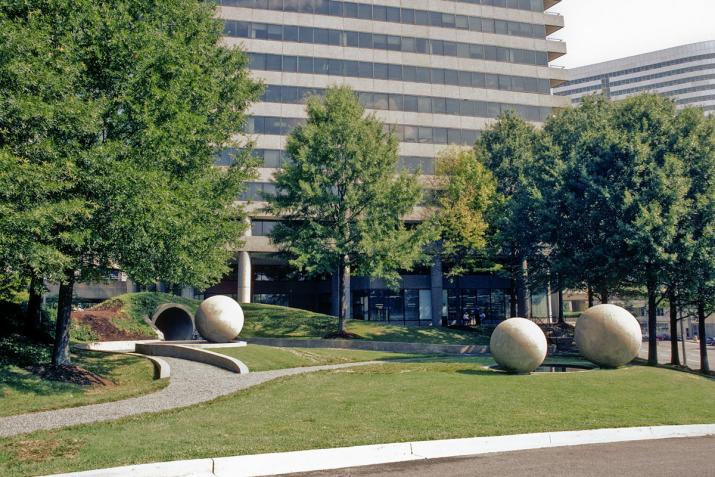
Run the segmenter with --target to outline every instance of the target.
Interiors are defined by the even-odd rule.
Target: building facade
[[[237,257],[233,273],[205,294],[228,294],[243,302],[258,302],[285,305],[329,313],[336,311],[336,280],[298,277],[275,255],[276,249],[267,237],[278,219],[262,212],[261,192],[273,192],[272,176],[288,159],[284,151],[287,133],[305,119],[304,98],[335,84],[348,84],[358,95],[362,104],[394,130],[400,141],[400,167],[433,175],[435,156],[448,145],[472,145],[486,125],[504,111],[513,110],[538,125],[555,109],[569,105],[568,99],[551,95],[551,89],[567,79],[565,70],[550,67],[548,63],[566,53],[565,43],[547,37],[564,26],[563,16],[545,11],[561,0],[219,0],[219,15],[225,26],[225,45],[242,48],[249,55],[252,74],[266,83],[265,95],[250,110],[249,131],[255,140],[255,154],[261,163],[258,180],[249,184],[243,198],[252,222],[244,250]],[[404,274],[400,290],[391,290],[381,281],[356,276],[352,282],[352,315],[357,318],[409,325],[430,325],[443,320],[503,319],[509,311],[510,282],[491,276],[473,276],[445,279],[438,265]],[[231,154],[220,156],[219,164],[228,164]],[[418,220],[418,213],[406,220]]]
[[[679,107],[692,106],[702,107],[709,115],[715,113],[715,41],[707,41],[653,52],[581,67],[568,70],[569,81],[553,89],[555,94],[570,97],[573,104],[578,104],[585,95],[602,94],[611,99],[618,100],[643,92],[656,92],[672,98]]]

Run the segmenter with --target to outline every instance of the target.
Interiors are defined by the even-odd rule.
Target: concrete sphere
[[[239,304],[231,298],[226,296],[217,295],[204,300],[198,307],[195,317],[196,328],[202,337],[211,342],[229,342],[237,338],[244,324],[244,314]]]
[[[510,318],[499,324],[495,329],[490,340],[490,352],[497,363],[508,370],[520,373],[528,373],[533,371],[543,363],[547,352],[547,341],[545,335],[538,325],[531,321],[523,318]]]
[[[582,355],[589,360],[600,366],[614,368],[627,364],[637,356],[641,346],[642,336],[640,324],[628,311],[615,305],[607,304],[602,304],[590,308],[578,318],[575,330],[575,341]]]

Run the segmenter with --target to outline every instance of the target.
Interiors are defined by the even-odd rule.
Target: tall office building
[[[709,114],[715,113],[715,41],[707,41],[667,49],[572,69],[568,71],[569,81],[555,88],[554,94],[570,97],[573,104],[578,104],[585,95],[602,94],[615,100],[623,99],[629,96],[644,92],[656,92],[672,98],[680,107],[691,106],[700,106]]]
[[[565,70],[549,67],[549,62],[566,53],[565,43],[546,38],[565,25],[562,16],[545,12],[560,0],[219,0],[219,15],[225,22],[225,45],[240,47],[248,53],[254,76],[263,80],[267,87],[262,100],[251,108],[249,129],[255,138],[256,155],[262,162],[257,181],[250,183],[243,198],[251,215],[251,233],[231,275],[206,293],[235,295],[239,300],[287,305],[330,313],[334,280],[295,278],[288,266],[273,255],[275,248],[267,236],[278,219],[262,214],[261,192],[273,192],[272,174],[287,160],[284,150],[287,133],[305,119],[304,98],[334,84],[347,84],[355,90],[364,106],[393,128],[400,140],[401,167],[433,174],[435,156],[449,144],[473,144],[487,124],[505,110],[513,110],[538,125],[556,108],[568,106],[568,99],[551,95],[551,88],[566,80]],[[404,274],[400,290],[389,290],[382,281],[359,277],[353,278],[352,316],[411,325],[428,325],[446,316],[452,319],[483,314],[489,319],[503,319],[508,309],[510,282],[491,276],[473,276],[447,280],[433,267]]]

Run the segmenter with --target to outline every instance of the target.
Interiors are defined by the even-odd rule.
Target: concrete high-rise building
[[[334,84],[349,84],[358,95],[362,104],[394,129],[400,140],[401,166],[428,175],[434,173],[434,157],[449,144],[473,144],[487,124],[505,110],[513,110],[532,123],[541,124],[554,108],[568,107],[568,99],[551,95],[551,89],[567,79],[565,70],[549,67],[549,62],[567,53],[565,44],[547,37],[564,26],[563,16],[545,12],[561,0],[219,0],[219,17],[225,21],[225,45],[241,47],[250,57],[251,71],[267,85],[263,98],[250,111],[249,129],[255,139],[255,155],[262,161],[257,181],[250,183],[243,198],[252,220],[244,251],[238,254],[234,272],[205,294],[227,294],[248,301],[279,304],[325,312],[336,311],[330,300],[337,282],[329,277],[320,280],[292,276],[290,268],[273,255],[276,249],[267,236],[279,218],[262,214],[261,192],[275,191],[271,176],[287,159],[284,150],[287,133],[305,119],[304,98]],[[412,325],[428,325],[446,319],[453,321],[468,318],[503,319],[508,312],[511,283],[488,275],[445,279],[438,265],[404,274],[399,292],[388,288],[380,281],[356,276],[352,282],[352,311],[353,317]],[[218,163],[231,161],[228,153]]]
[[[578,104],[585,95],[602,94],[615,100],[623,99],[629,96],[644,92],[656,92],[672,98],[680,107],[691,106],[700,106],[709,114],[715,113],[715,41],[706,41],[600,63],[567,70],[569,80],[554,89],[555,95],[568,96],[574,104]]]

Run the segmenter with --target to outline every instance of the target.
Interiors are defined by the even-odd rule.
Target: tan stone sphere
[[[239,304],[231,298],[226,296],[218,295],[204,300],[198,307],[195,317],[195,324],[198,331],[202,337],[209,341],[218,343],[225,342],[229,342],[237,338],[242,329],[244,322],[244,314]]]
[[[522,318],[510,318],[499,324],[495,329],[490,340],[490,352],[497,363],[508,370],[520,373],[528,373],[533,371],[543,363],[547,353],[547,340],[541,328],[530,320]]]
[[[610,304],[602,304],[590,308],[578,318],[575,331],[575,341],[581,353],[585,358],[602,367],[616,368],[627,364],[637,356],[641,346],[642,336],[640,324],[628,311],[618,306]]]

